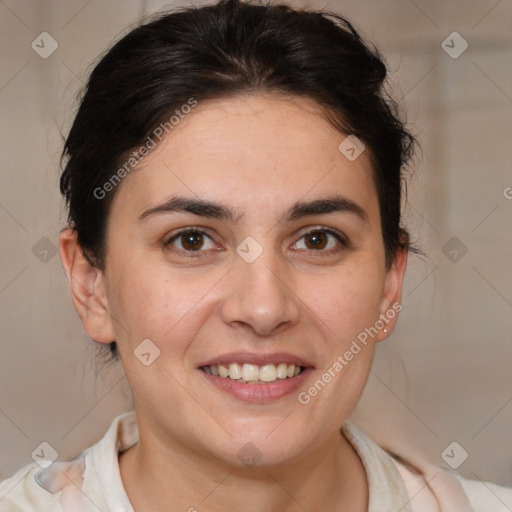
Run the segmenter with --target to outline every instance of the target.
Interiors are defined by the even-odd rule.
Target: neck
[[[235,468],[206,454],[201,454],[167,438],[164,443],[156,436],[141,436],[138,444],[120,454],[119,463],[122,481],[135,512],[149,510],[153,512],[168,511],[171,502],[173,510],[218,512],[238,509],[242,503],[245,512],[292,512],[308,510],[322,510],[326,512],[362,512],[368,509],[368,491],[365,471],[360,459],[347,439],[338,431],[324,441],[311,452],[305,453],[285,464],[263,468],[254,467]]]

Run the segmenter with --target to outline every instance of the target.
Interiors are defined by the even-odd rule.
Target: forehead
[[[313,101],[300,98],[253,95],[201,102],[173,128],[122,182],[116,196],[112,210],[121,209],[139,213],[172,195],[178,194],[219,201],[233,205],[242,215],[249,208],[272,206],[277,211],[280,204],[334,194],[342,194],[356,202],[364,204],[370,215],[378,207],[369,154],[365,151],[352,161],[338,148],[348,136],[334,128],[324,117],[320,108]]]

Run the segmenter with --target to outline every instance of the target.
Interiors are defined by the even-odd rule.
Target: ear
[[[71,291],[73,303],[82,321],[84,327],[90,338],[97,342],[108,344],[116,339],[107,301],[104,273],[90,264],[77,241],[77,232],[69,227],[61,230],[59,241],[59,252],[62,265],[67,277]]]
[[[408,253],[407,249],[398,248],[391,266],[386,272],[383,294],[379,308],[381,313],[379,317],[384,323],[384,328],[380,330],[374,341],[379,342],[385,340],[392,332],[397,322],[399,312],[402,308],[401,301],[404,276],[407,264],[407,257]],[[387,332],[383,332],[385,328]]]

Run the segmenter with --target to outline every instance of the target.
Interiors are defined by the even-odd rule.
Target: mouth
[[[249,385],[256,384],[261,385],[293,378],[304,372],[306,368],[303,366],[284,363],[259,365],[247,363],[240,364],[238,363],[228,363],[230,364],[206,365],[199,368],[205,373],[225,379],[234,380]]]
[[[204,362],[197,368],[209,384],[220,390],[229,394],[238,399],[249,402],[267,402],[279,399],[294,392],[302,385],[314,368],[308,361],[289,354],[271,354],[237,353],[223,356]]]

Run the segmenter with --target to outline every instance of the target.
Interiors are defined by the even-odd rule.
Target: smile
[[[296,377],[303,372],[306,368],[297,365],[284,363],[259,365],[247,363],[242,364],[234,363],[229,364],[207,365],[200,367],[203,372],[222,378],[234,380],[248,384],[264,384]]]
[[[200,362],[196,367],[199,373],[207,383],[223,393],[227,393],[237,399],[251,403],[266,403],[275,401],[288,396],[292,396],[309,378],[315,368],[312,362],[298,355],[286,352],[260,353],[244,351],[223,354]]]

